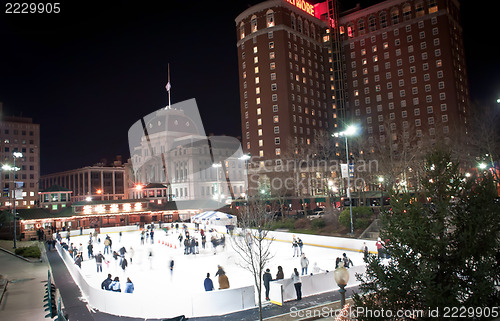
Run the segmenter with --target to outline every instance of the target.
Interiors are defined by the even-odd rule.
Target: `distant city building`
[[[65,188],[72,192],[71,197],[71,202],[76,202],[86,200],[90,197],[91,200],[119,200],[128,198],[128,186],[127,182],[128,178],[126,174],[125,167],[119,159],[110,165],[100,164],[77,169],[44,175],[40,178],[40,188],[45,190],[50,188],[55,185]]]
[[[304,1],[269,0],[248,8],[235,19],[236,23],[240,89],[243,148],[253,156],[254,166],[261,169],[265,162],[278,165],[290,158],[296,148],[313,145],[322,131],[328,132],[326,137],[343,130],[350,124],[357,124],[361,129],[360,135],[361,147],[355,152],[366,155],[390,149],[397,154],[404,148],[428,145],[466,135],[466,125],[470,102],[458,0],[387,0],[363,9],[358,7],[338,13],[339,1],[331,0],[311,5]],[[343,139],[332,140],[334,153],[339,161],[346,161]],[[340,173],[309,172],[308,176],[318,177],[323,180],[335,177]],[[312,196],[326,193],[326,189],[320,190],[313,186],[298,192]]]
[[[14,182],[22,183],[22,188],[21,199],[15,200],[17,208],[29,208],[36,205],[38,198],[38,192],[39,188],[38,184],[40,173],[40,125],[33,122],[32,118],[12,116],[6,116],[2,114],[2,103],[0,102],[0,186],[1,190],[0,201],[0,208],[9,208],[13,205],[12,201]],[[16,171],[14,176],[14,171],[6,170],[1,168],[4,165],[8,165],[13,166],[13,152],[20,152],[24,156],[16,159],[16,167],[20,169]]]
[[[164,192],[168,193],[168,200],[180,201],[185,200],[215,200],[223,202],[229,199],[235,199],[246,196],[246,177],[243,170],[245,166],[244,161],[238,159],[241,155],[241,143],[235,138],[224,136],[204,136],[202,124],[194,121],[182,109],[162,109],[149,116],[140,134],[140,140],[131,149],[132,170],[137,188],[130,190],[129,197],[163,197]],[[168,190],[156,189],[154,184],[164,185]]]

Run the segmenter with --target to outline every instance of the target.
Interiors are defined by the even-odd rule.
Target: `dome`
[[[170,134],[179,133],[179,136],[192,135],[202,135],[205,133],[200,133],[198,126],[191,118],[185,115],[184,111],[175,109],[163,109],[156,112],[155,116],[148,121],[147,120],[146,127],[149,135],[151,135],[162,132],[166,132]],[[173,136],[178,136],[174,134]]]

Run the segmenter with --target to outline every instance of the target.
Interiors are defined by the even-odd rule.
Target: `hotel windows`
[[[447,109],[447,105],[445,104],[441,104],[440,107],[441,107],[441,111],[446,111]]]
[[[256,97],[256,104],[258,104],[258,106],[261,102],[261,100],[259,96],[257,99]]]
[[[255,15],[251,17],[251,31],[252,33],[257,31],[258,30],[257,27],[257,18]]]
[[[276,73],[271,73],[270,78],[271,76],[271,80],[276,80]]]
[[[425,49],[426,49],[426,42],[421,42],[420,46],[422,50]]]
[[[275,123],[279,123],[279,117],[280,116],[276,115],[274,116],[273,117],[273,122]]]
[[[433,107],[432,106],[428,106],[427,109],[427,113],[429,114],[433,113]]]
[[[257,125],[260,126],[262,125],[262,119],[260,118],[258,119],[257,120]]]
[[[442,122],[447,122],[448,120],[448,119],[447,115],[442,115]]]
[[[270,59],[275,59],[275,52],[270,52],[269,55]]]
[[[441,50],[440,49],[436,49],[435,52],[435,56],[437,57],[441,56]]]
[[[427,74],[424,74],[424,81],[429,81],[430,80],[430,76],[427,72]]]
[[[256,87],[256,94],[260,94],[260,87]]]
[[[261,115],[261,108],[257,108],[257,112],[256,110],[257,114],[257,115]]]
[[[445,85],[444,86],[444,81],[443,83],[442,81],[438,83],[438,88],[440,89],[444,89]]]
[[[253,51],[255,55],[258,51],[258,47],[256,46],[254,46]]]
[[[422,66],[423,70],[426,71],[430,68],[429,67],[428,63],[424,63]]]
[[[439,78],[443,78],[443,71],[438,71],[437,74],[438,79]]]
[[[278,112],[278,105],[273,105],[273,112]]]
[[[271,87],[272,91],[276,91],[277,89],[277,85],[278,84],[275,83],[271,84]]]
[[[270,64],[270,68],[271,70],[275,70],[276,66],[277,65],[273,62],[271,63]]]
[[[426,97],[426,101],[427,103],[431,103],[432,101],[432,96],[431,95],[427,95]]]
[[[259,72],[259,67],[255,67],[254,70],[255,74],[258,74]]]
[[[444,93],[440,93],[440,100],[445,100],[446,98],[446,94]]]
[[[280,138],[279,137],[275,137],[275,145],[279,145],[280,143]]]
[[[264,155],[264,154],[263,150],[259,150],[259,157],[263,157]]]
[[[254,57],[254,63],[258,63],[258,57],[256,57],[258,56]]]
[[[263,130],[262,129],[258,129],[258,136],[262,136],[263,134]]]
[[[274,126],[274,132],[275,134],[279,134],[279,126]]]
[[[259,147],[262,147],[263,145],[263,140],[259,140],[258,143]]]
[[[272,101],[277,101],[277,94],[273,94],[272,97]]]
[[[433,123],[434,125],[434,117],[428,117],[428,124],[432,125]]]
[[[274,12],[272,10],[268,10],[266,17],[267,27],[274,27],[275,24],[274,19]]]

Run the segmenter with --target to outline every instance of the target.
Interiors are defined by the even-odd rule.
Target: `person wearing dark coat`
[[[81,256],[81,253],[78,253],[75,258],[75,263],[80,269],[81,267],[82,260]]]
[[[124,272],[128,264],[126,259],[124,258],[122,259],[120,264],[122,269],[123,269]]]
[[[110,290],[110,288],[109,287],[112,282],[112,278],[111,274],[108,274],[108,277],[103,281],[101,285],[101,289],[106,290]]]
[[[213,291],[214,289],[213,283],[211,279],[210,278],[210,273],[207,273],[207,276],[205,280],[204,281],[204,285],[205,291]]]
[[[278,266],[278,271],[276,277],[276,279],[284,279],[284,275],[283,270],[281,266]]]
[[[97,272],[102,272],[102,265],[104,258],[100,250],[99,252],[95,257],[95,259],[97,267]]]
[[[87,247],[88,249],[88,256],[90,260],[94,255],[93,254],[93,246],[91,242],[90,241]]]
[[[270,269],[266,269],[266,271],[263,276],[263,280],[265,288],[265,296],[266,300],[269,300],[270,282],[271,280],[272,282],[272,277],[270,271]]]

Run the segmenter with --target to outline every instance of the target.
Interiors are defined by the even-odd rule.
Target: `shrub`
[[[314,229],[321,229],[325,227],[326,225],[326,223],[324,219],[323,218],[319,218],[311,221],[311,224]]]
[[[40,258],[41,254],[39,247],[36,245],[31,245],[33,246],[18,248],[15,250],[15,254],[25,257],[27,257]]]
[[[352,207],[353,224],[355,229],[362,228],[366,228],[371,222],[371,217],[373,213],[371,207]],[[350,229],[350,212],[349,208],[345,208],[340,214],[339,219],[339,223],[344,226]]]
[[[296,220],[294,225],[295,229],[306,229],[310,228],[311,223],[309,219],[305,218],[304,218]]]
[[[282,220],[284,221],[279,220],[272,223],[270,228],[271,230],[282,229],[292,229],[294,228],[295,220],[293,219],[287,219],[289,218]]]

